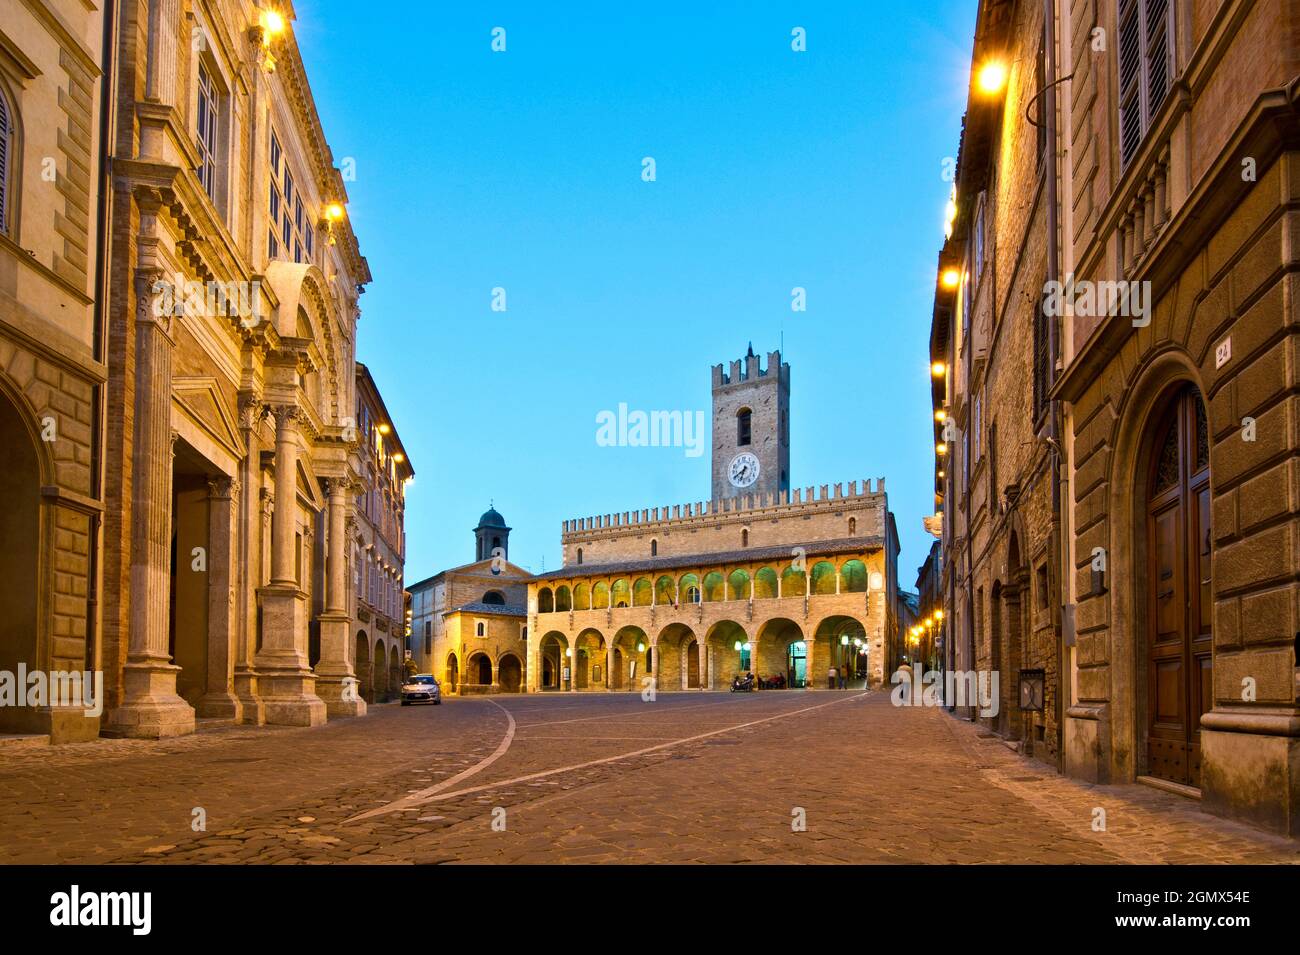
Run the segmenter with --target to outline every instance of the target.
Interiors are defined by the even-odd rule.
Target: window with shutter
[[[11,188],[10,176],[16,120],[4,93],[0,90],[0,234],[10,235],[8,223],[8,200]]]
[[[1169,90],[1171,71],[1172,49],[1171,45],[1173,8],[1168,0],[1118,0],[1119,22],[1118,68],[1119,76],[1119,134],[1122,165],[1127,165],[1138,150]]]

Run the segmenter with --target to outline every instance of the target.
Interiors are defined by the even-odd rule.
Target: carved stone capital
[[[211,478],[207,481],[210,499],[226,499],[234,501],[238,499],[240,490],[240,482],[235,478],[224,475],[219,475]]]

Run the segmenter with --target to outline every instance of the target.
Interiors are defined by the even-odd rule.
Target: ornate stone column
[[[348,611],[347,567],[349,498],[355,486],[345,476],[326,479],[327,494],[326,591],[323,613],[319,616],[321,644],[321,656],[316,668],[318,695],[324,700],[328,715],[333,718],[365,715],[367,707],[360,694],[359,682],[350,656],[351,630],[351,617]]]
[[[171,334],[172,314],[161,314],[162,269],[142,268],[135,272],[135,390],[132,462],[132,512],[130,592],[130,629],[127,660],[123,669],[123,697],[121,705],[107,716],[105,731],[111,735],[154,738],[191,734],[195,727],[195,711],[176,693],[178,667],[172,664],[169,649],[170,588],[174,437],[170,427],[173,340]]]
[[[234,562],[237,512],[240,490],[239,481],[225,475],[209,480],[208,582],[207,686],[197,708],[199,716],[242,720],[242,705],[233,691],[233,667],[236,653],[237,629],[235,598],[236,567]]]
[[[240,479],[243,491],[238,501],[237,566],[237,584],[238,630],[232,682],[233,691],[240,704],[242,721],[259,725],[266,720],[259,694],[254,660],[257,632],[257,589],[262,583],[263,530],[270,512],[269,492],[260,486],[260,448],[256,430],[266,408],[256,396],[244,393],[239,400],[239,425],[244,444],[244,457],[240,464]]]
[[[308,596],[297,581],[294,554],[297,496],[298,419],[302,411],[295,405],[283,404],[271,407],[277,423],[275,468],[275,507],[272,520],[272,554],[271,583],[259,590],[262,604],[263,633],[262,646],[255,658],[267,723],[286,725],[319,725],[327,719],[325,704],[315,692],[316,676],[310,669],[307,650]]]

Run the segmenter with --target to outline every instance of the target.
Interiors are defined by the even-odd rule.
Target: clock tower
[[[766,369],[750,345],[744,360],[731,362],[729,374],[720,363],[712,370],[712,500],[719,500],[750,494],[771,493],[789,489],[789,364],[782,364],[779,350],[768,354]]]

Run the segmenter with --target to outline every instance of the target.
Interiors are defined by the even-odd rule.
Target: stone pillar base
[[[233,678],[234,693],[240,705],[240,722],[256,725],[263,725],[265,721],[265,714],[263,705],[258,692],[257,674],[253,670],[236,671]]]
[[[1110,726],[1103,706],[1089,704],[1072,706],[1067,709],[1064,730],[1064,766],[1066,775],[1092,783],[1109,783],[1111,776],[1108,753]]]
[[[124,691],[122,704],[108,714],[102,731],[104,735],[113,736],[156,739],[191,734],[195,729],[195,710],[176,693],[176,676],[181,668],[160,660],[127,662],[123,668]]]
[[[197,716],[201,718],[231,719],[237,722],[242,722],[242,703],[232,691],[206,693],[198,702],[196,709]]]
[[[305,726],[323,725],[327,719],[326,703],[315,693],[316,679],[310,670],[288,669],[273,669],[262,667],[259,682],[266,723],[274,725]]]
[[[366,716],[367,704],[360,696],[360,682],[350,674],[333,674],[320,672],[318,667],[316,683],[316,693],[325,703],[327,714],[330,719]]]
[[[1292,837],[1300,836],[1300,713],[1293,707],[1271,707],[1266,710],[1215,710],[1203,716],[1201,723],[1202,768],[1202,804],[1208,811],[1249,822]]]

